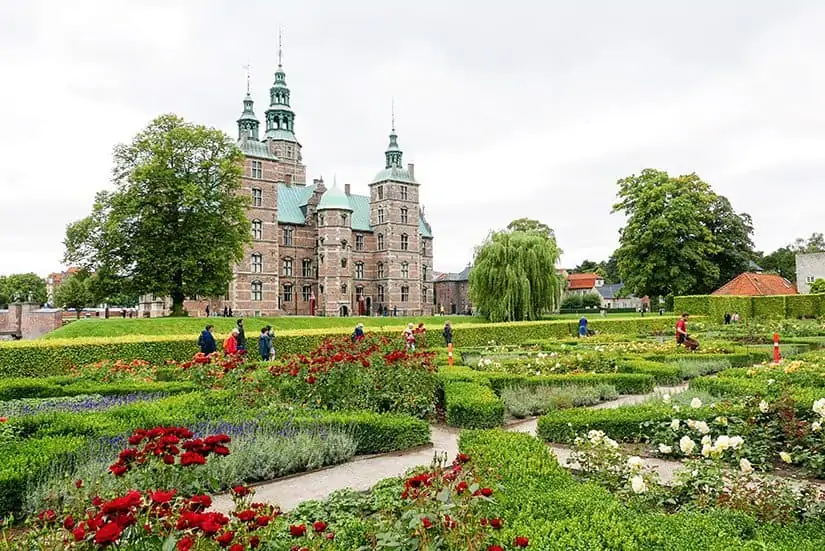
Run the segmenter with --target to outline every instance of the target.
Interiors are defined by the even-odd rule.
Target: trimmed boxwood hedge
[[[446,406],[446,422],[451,426],[467,428],[490,428],[502,425],[504,421],[505,408],[501,400],[490,387],[472,382],[451,382],[444,385],[444,391]]]
[[[13,378],[0,380],[0,401],[30,398],[45,398],[96,394],[101,395],[116,395],[136,393],[165,393],[172,394],[188,392],[199,390],[196,384],[188,382],[150,382],[126,381],[107,383],[102,383],[87,381],[75,381],[67,377],[50,377],[48,378]]]
[[[47,376],[65,373],[72,366],[84,365],[106,359],[142,359],[158,364],[171,360],[184,361],[190,359],[197,350],[197,335],[176,335],[172,336],[134,336],[111,338],[88,338],[21,341],[0,343],[0,376]],[[531,339],[567,338],[575,335],[578,323],[574,320],[556,320],[552,321],[457,325],[454,329],[454,342],[457,347],[486,346],[489,341],[518,343]],[[603,333],[631,334],[670,331],[676,319],[671,316],[649,316],[629,319],[598,319],[591,322],[591,328]],[[316,348],[325,338],[350,333],[346,328],[282,331],[275,336],[276,354],[307,353]],[[251,359],[257,358],[257,337],[248,337],[248,348]],[[400,338],[399,332],[373,332]]]
[[[635,358],[633,359],[621,359],[617,361],[617,371],[624,373],[636,373],[645,374],[653,376],[657,384],[662,385],[676,385],[682,382],[682,377],[680,373],[680,369],[676,366],[648,360]]]
[[[815,318],[822,314],[822,295],[809,295],[790,295],[786,297],[786,317],[791,318]]]
[[[787,318],[795,319],[802,318],[814,318],[825,312],[823,305],[825,295],[801,295],[754,296],[698,295],[674,297],[674,309],[677,313],[687,312],[693,315],[709,316],[714,323],[721,323],[725,312],[739,312],[741,319],[756,318],[776,319]]]

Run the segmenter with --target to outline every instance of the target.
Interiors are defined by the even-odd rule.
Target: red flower
[[[236,543],[237,544],[233,544],[229,549],[229,551],[244,551],[244,547],[242,544]]]
[[[316,533],[320,533],[325,531],[328,525],[324,522],[320,520],[317,521],[313,523],[313,528]]]
[[[316,378],[312,375],[310,375],[305,379],[308,384],[313,384],[316,382]]]
[[[115,522],[109,522],[97,530],[94,539],[95,543],[99,545],[107,545],[113,543],[118,540],[122,533],[122,527]]]
[[[212,504],[212,500],[210,496],[206,495],[196,495],[191,497],[189,501],[190,508],[194,511],[210,508]]]
[[[521,536],[517,536],[515,539],[514,544],[518,547],[523,547],[521,548],[527,547],[529,542],[527,537]]]
[[[230,454],[230,450],[226,446],[218,445],[212,450],[215,455],[222,456],[226,456]]]
[[[75,522],[72,516],[70,515],[65,518],[65,519],[63,523],[63,527],[67,530],[71,530],[75,527]]]
[[[82,525],[77,527],[72,531],[72,533],[74,538],[76,542],[82,541],[85,537],[85,531]]]
[[[163,456],[163,460],[164,464],[169,465],[173,465],[175,462],[175,457],[172,455],[167,454]]]
[[[41,512],[38,516],[39,520],[40,520],[46,523],[50,523],[54,522],[57,518],[56,512],[50,509]]]
[[[235,532],[228,531],[215,538],[215,540],[221,547],[225,547],[229,545],[232,541],[235,535]]]
[[[0,418],[0,423],[6,423],[8,421],[8,417],[4,416],[3,416],[1,417]]]
[[[501,518],[491,518],[490,520],[490,524],[493,528],[497,530],[502,528],[503,522]]]
[[[237,513],[237,518],[242,522],[249,522],[255,519],[256,515],[255,511],[251,510],[245,510]]]
[[[256,520],[257,525],[263,527],[268,525],[271,520],[271,517],[264,515],[260,516]]]
[[[504,551],[504,550],[501,546],[497,545],[489,545],[487,549],[487,551]]]
[[[329,540],[334,540],[335,536],[334,533],[330,532],[326,534],[326,539]]]
[[[456,487],[456,492],[460,494],[467,490],[468,488],[468,483],[465,481],[461,481]]]
[[[83,480],[79,479],[75,481],[75,487],[79,489],[82,488],[83,484]]]
[[[173,490],[167,491],[158,490],[154,492],[150,492],[149,496],[152,502],[159,505],[165,504],[171,501],[174,496],[176,495],[177,491],[176,489],[171,489]]]
[[[252,549],[257,548],[260,544],[260,538],[257,536],[252,536],[249,541],[249,544]]]
[[[478,490],[472,495],[477,496],[481,495],[485,497],[489,497],[493,494],[493,490],[489,488],[485,487]]]
[[[466,454],[462,453],[459,453],[456,457],[454,463],[459,464],[465,464],[469,462],[470,460],[470,456]]]
[[[296,537],[300,537],[305,535],[306,531],[306,526],[302,524],[298,525],[290,525],[289,530],[291,536]]]
[[[180,464],[183,466],[196,465],[202,465],[206,463],[205,457],[198,453],[190,451],[188,451],[181,455],[181,460]]]
[[[178,540],[176,547],[178,551],[190,551],[194,544],[194,540],[189,536],[184,536],[182,539]]]
[[[249,495],[250,491],[251,490],[247,487],[242,485],[238,485],[231,489],[235,496],[242,497]]]
[[[422,525],[426,528],[424,529],[429,529],[432,525],[432,523],[428,517],[423,517],[422,520]]]
[[[127,466],[119,463],[115,463],[109,467],[110,472],[116,476],[121,476],[125,474],[128,470]]]

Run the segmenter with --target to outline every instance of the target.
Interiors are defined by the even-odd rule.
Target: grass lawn
[[[208,322],[214,325],[216,334],[226,334],[235,326],[237,318],[214,318],[193,317],[183,318],[124,319],[120,318],[79,320],[70,323],[44,336],[45,339],[58,339],[88,337],[113,337],[131,335],[161,335],[198,334]],[[357,323],[363,323],[366,329],[397,329],[401,332],[410,323],[424,322],[429,329],[441,328],[448,319],[455,325],[484,322],[480,318],[469,316],[419,317],[319,317],[286,316],[274,318],[245,318],[245,327],[248,334],[257,334],[264,325],[271,325],[276,331],[327,328],[354,328]]]

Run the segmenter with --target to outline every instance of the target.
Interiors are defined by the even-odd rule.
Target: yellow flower
[[[792,462],[792,458],[790,454],[784,451],[779,454],[782,461],[789,464]]]

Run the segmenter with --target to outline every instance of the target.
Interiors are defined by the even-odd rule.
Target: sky
[[[308,180],[322,175],[361,193],[383,165],[394,99],[397,131],[405,162],[413,162],[427,216],[435,235],[435,270],[459,271],[490,232],[521,216],[538,219],[555,229],[565,267],[607,258],[616,247],[623,217],[611,212],[619,179],[651,167],[677,174],[694,172],[731,200],[735,209],[753,215],[756,248],[768,252],[822,228],[825,184],[825,3],[802,0],[671,0],[603,0],[419,1],[406,3],[366,0],[334,1],[100,0],[0,2],[0,274],[32,271],[44,275],[60,269],[66,225],[89,214],[96,191],[109,188],[112,146],[128,141],[157,115],[170,112],[235,135],[246,86],[245,64],[249,64],[257,115],[262,119],[277,62],[279,28],[283,29],[284,63]]]

